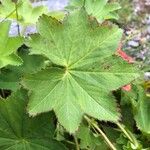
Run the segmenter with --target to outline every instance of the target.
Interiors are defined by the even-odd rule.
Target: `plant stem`
[[[2,21],[3,22],[13,14],[16,10],[13,10],[12,12],[5,17]]]
[[[133,145],[134,144],[135,147],[138,147],[139,145],[139,144],[136,139],[136,138],[131,136],[129,132],[125,129],[124,125],[123,125],[118,122],[117,124],[118,126],[125,135],[130,141]],[[133,136],[134,136],[134,135],[133,134]]]
[[[117,124],[118,126],[126,136],[131,142],[133,142],[132,138],[130,136],[123,126],[124,125],[122,125],[118,122]]]
[[[1,91],[2,94],[2,98],[5,98],[5,94],[3,88]]]
[[[74,145],[75,145],[75,143],[67,140],[63,141],[67,143],[69,144]]]
[[[16,17],[17,23],[18,35],[21,36],[19,23],[18,22],[19,18],[18,13],[18,9],[17,2],[15,2]]]
[[[83,5],[84,8],[85,6],[85,1],[87,0],[84,0]]]
[[[97,124],[91,121],[91,119],[89,119],[86,115],[85,118],[98,132],[102,135],[102,136],[107,143],[109,147],[113,150],[117,150],[108,138],[105,133],[101,130]]]
[[[16,12],[16,8],[6,16],[2,21],[3,22],[8,18],[14,13]],[[23,2],[19,3],[22,4],[22,3]],[[18,5],[17,8],[18,10]],[[16,2],[15,1],[15,3],[16,3]]]
[[[77,137],[74,135],[74,138],[76,146],[76,150],[80,150],[80,148]]]

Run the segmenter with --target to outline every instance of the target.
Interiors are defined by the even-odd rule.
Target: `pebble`
[[[129,41],[128,44],[129,46],[134,47],[138,47],[139,46],[139,42],[135,41]]]
[[[150,25],[147,29],[148,34],[150,34]]]
[[[145,80],[150,80],[150,72],[145,72],[144,76]]]

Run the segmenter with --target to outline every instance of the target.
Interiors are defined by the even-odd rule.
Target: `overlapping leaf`
[[[85,125],[86,124],[81,124],[81,125],[77,133],[77,136],[80,140],[80,149],[97,149],[95,150],[101,149],[105,150],[108,149],[108,146],[104,143],[102,138],[98,135],[93,133],[90,129],[89,126]]]
[[[119,4],[117,3],[108,3],[108,0],[84,0],[86,1],[82,0],[71,0],[69,6],[67,7],[71,9],[82,8],[80,7],[85,6],[85,8],[88,14],[91,15],[91,16],[96,18],[100,23],[107,19],[118,19],[118,16],[116,12],[115,11],[121,8]]]
[[[1,89],[5,89],[15,91],[19,89],[20,87],[20,81],[23,75],[26,74],[32,74],[37,72],[43,68],[45,67],[45,58],[41,56],[33,55],[29,55],[28,53],[28,49],[22,47],[18,53],[19,57],[23,60],[23,64],[19,66],[9,66],[5,69],[1,70],[0,77],[0,87]]]
[[[131,104],[132,108],[132,112],[134,116],[134,118],[136,122],[137,127],[143,132],[148,133],[146,134],[150,134],[150,115],[149,117],[150,109],[150,98],[146,95],[146,91],[144,89],[141,85],[138,84],[140,83],[136,83],[136,86],[135,84],[130,92],[124,92],[122,96],[122,103],[125,104]],[[128,106],[126,105],[125,105],[126,107]]]
[[[20,80],[20,74],[13,70],[2,70],[0,74],[0,89],[10,90],[15,91],[20,88],[19,82]]]
[[[46,7],[42,6],[33,7],[30,1],[28,0],[18,0],[16,3],[16,4],[11,0],[1,0],[2,4],[0,6],[0,17],[3,18],[14,18],[20,23],[22,23],[20,24],[27,26],[25,25],[35,24],[37,21],[39,17],[40,16],[44,13],[47,13],[48,11]],[[18,15],[18,19],[17,17]]]
[[[3,150],[9,149],[12,150],[18,149],[16,150],[54,150],[65,150],[65,147],[61,144],[52,139],[53,138],[54,130],[54,125],[52,121],[52,116],[49,114],[45,114],[40,116],[36,118],[29,118],[25,111],[25,110],[27,99],[24,92],[20,92],[18,91],[6,100],[0,99],[0,149]]]
[[[142,96],[140,100],[139,98],[139,101],[136,112],[135,117],[136,122],[139,129],[144,132],[148,134],[150,134],[150,114],[149,116],[150,112],[150,98],[143,94],[143,98]]]
[[[22,61],[16,54],[17,49],[23,44],[23,41],[21,37],[9,37],[10,22],[8,21],[0,23],[0,68],[1,68],[8,65],[15,65],[17,66],[21,64],[22,62]]]
[[[149,117],[150,111],[150,99],[148,96],[147,97],[143,87],[142,86],[138,86],[134,88],[137,90],[131,92],[136,95],[136,96],[134,100],[138,101],[137,102],[137,103],[136,102],[132,102],[133,104],[136,103],[136,105],[132,106],[134,107],[133,111],[134,109],[134,115],[136,116],[134,116],[136,121],[137,127],[142,131],[148,134],[150,134],[150,115]],[[133,99],[134,97],[132,98],[131,96],[130,99]]]
[[[46,12],[48,11],[46,7],[42,6],[33,7],[31,4],[32,3],[28,0],[21,0],[19,5],[20,5],[18,8],[19,22],[23,24],[23,25],[34,24],[36,23],[39,17],[40,16],[44,13],[48,13]]]
[[[0,18],[5,18],[9,16],[11,18],[16,17],[15,8],[15,3],[12,2],[12,0],[1,0],[0,9]]]
[[[30,89],[33,93],[30,98],[28,109],[30,115],[35,115],[47,111],[54,110],[60,123],[70,132],[75,132],[79,125],[84,114],[87,114],[100,120],[115,121],[119,120],[119,114],[117,110],[115,102],[110,92],[130,82],[139,76],[133,66],[124,61],[120,58],[114,55],[123,31],[114,26],[100,26],[92,22],[90,22],[84,10],[70,14],[63,23],[61,23],[51,17],[43,16],[40,19],[38,25],[39,36],[32,36],[30,41],[26,44],[31,48],[31,54],[40,54],[51,60],[54,65],[51,67],[36,74],[26,76],[23,82],[24,86]]]

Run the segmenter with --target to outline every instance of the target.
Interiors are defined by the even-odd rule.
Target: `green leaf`
[[[132,86],[132,90],[129,92],[124,92],[122,96],[122,103],[125,104],[123,103],[131,104],[132,108],[132,110],[131,110],[134,116],[134,118],[136,122],[137,127],[143,132],[149,134],[150,134],[150,115],[149,117],[150,109],[150,96],[149,98],[146,94],[146,92],[141,84],[137,83]],[[127,105],[125,105],[125,107],[130,107]],[[129,116],[129,112],[128,110],[128,114]],[[123,109],[127,110],[126,108]],[[129,122],[129,119],[128,120]]]
[[[80,148],[83,149],[88,149],[93,150],[97,149],[101,147],[102,149],[102,146],[104,150],[108,148],[108,147],[104,142],[104,141],[98,134],[94,133],[90,130],[90,127],[82,123],[77,133],[78,140],[79,138],[80,140]]]
[[[57,150],[65,150],[64,146],[58,142],[57,142],[51,138],[53,138],[54,130],[54,125],[52,121],[52,115],[48,114],[40,115],[39,117],[35,118],[29,118],[25,111],[26,104],[27,102],[27,97],[24,95],[26,94],[24,91],[20,92],[19,91],[15,93],[10,97],[5,100],[1,99],[0,100],[0,149],[3,150],[9,149],[12,150],[18,149],[19,150],[25,149],[24,150],[53,150],[59,149]]]
[[[0,88],[3,89],[15,91],[20,88],[19,82],[20,80],[20,74],[13,70],[7,70],[9,69],[5,70],[2,70],[0,74]]]
[[[115,11],[121,8],[119,4],[120,3],[108,3],[108,0],[85,0],[85,3],[84,0],[79,1],[79,0],[78,1],[74,0],[71,0],[69,6],[67,8],[73,9],[80,8],[83,6],[84,6],[88,14],[97,19],[99,23],[102,23],[104,20],[109,19],[118,19],[118,15],[114,13],[116,12]]]
[[[70,133],[75,132],[80,124],[83,115],[87,114],[100,120],[103,120],[115,122],[119,120],[119,114],[117,111],[116,104],[114,99],[110,92],[130,82],[139,76],[136,69],[134,67],[115,55],[116,50],[122,34],[122,31],[115,26],[101,26],[93,24],[93,22],[89,22],[88,18],[84,10],[80,12],[73,13],[62,23],[60,23],[55,19],[45,16],[41,17],[38,24],[39,36],[32,36],[30,40],[27,44],[31,49],[31,54],[41,54],[50,59],[54,65],[51,67],[36,74],[26,76],[23,82],[24,87],[31,89],[33,93],[31,96],[28,106],[29,114],[34,116],[40,113],[47,111],[54,110],[59,121]]]
[[[0,25],[0,36],[1,34],[0,39],[0,68],[4,67],[8,65],[15,65],[17,66],[21,64],[22,62],[22,61],[16,54],[17,49],[23,44],[23,39],[20,37],[9,37],[10,21],[5,21],[7,22],[1,22]]]
[[[37,21],[40,15],[41,16],[42,14],[46,14],[48,11],[47,7],[41,6],[33,7],[30,1],[28,0],[18,0],[16,4],[10,0],[2,0],[2,5],[0,5],[0,17],[3,18],[11,18],[15,19],[14,18],[21,24],[25,26],[35,24]],[[16,10],[16,6],[17,8],[17,13]],[[18,14],[18,19],[17,17]]]
[[[19,4],[18,5],[18,10],[19,20],[18,20],[21,24],[26,25],[35,24],[37,21],[40,15],[41,16],[43,14],[47,13],[48,11],[46,7],[42,6],[33,7],[30,1],[28,0],[21,0]]]
[[[65,12],[63,11],[51,11],[53,12],[49,12],[47,15],[52,17],[56,19],[61,21],[62,20],[65,18]]]
[[[23,76],[25,74],[32,74],[37,72],[46,67],[46,59],[43,57],[39,55],[29,55],[29,49],[27,48],[21,48],[19,52],[18,51],[19,58],[20,56],[23,61],[23,64],[19,66],[15,67],[12,68],[12,67],[9,69],[14,70]]]
[[[135,112],[135,118],[137,126],[140,130],[148,134],[150,134],[150,114],[149,116],[150,112],[150,97],[147,97],[145,92],[141,87],[139,93],[140,93],[137,106],[135,109],[136,109]]]
[[[15,3],[12,2],[12,0],[1,0],[0,11],[0,16],[1,18],[5,18],[9,16],[9,18],[13,18],[16,17],[15,12]]]
[[[27,48],[21,48],[18,53],[19,57],[23,60],[23,64],[19,66],[8,66],[5,68],[1,70],[0,77],[0,87],[1,89],[5,89],[15,91],[19,89],[20,87],[20,81],[22,77],[25,74],[32,74],[37,72],[44,68],[45,68],[46,64],[45,61],[46,61],[44,57],[36,55],[31,55],[27,54],[29,53]]]

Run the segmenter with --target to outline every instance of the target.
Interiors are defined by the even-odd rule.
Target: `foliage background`
[[[126,127],[125,131],[122,133],[121,134],[115,124],[111,123],[102,122],[98,122],[98,123],[109,138],[115,145],[119,150],[124,149],[124,150],[139,149],[149,149],[149,138],[150,122],[148,114],[149,114],[149,83],[150,59],[150,30],[149,26],[150,24],[149,9],[149,4],[148,0],[141,1],[135,0],[120,0],[120,2],[122,9],[118,11],[120,18],[118,21],[112,21],[117,24],[124,29],[124,36],[122,40],[123,47],[122,49],[124,50],[135,59],[137,64],[145,73],[145,77],[142,77],[141,80],[134,83],[131,92],[121,91],[115,91],[114,94],[121,108],[122,118],[122,122]],[[77,137],[80,142],[80,148],[83,149],[99,149],[100,147],[105,150],[108,149],[105,142],[96,133],[95,128],[91,129],[90,124],[83,122],[80,127],[77,133]],[[52,136],[47,135],[47,133],[38,133],[37,137],[38,136],[46,136],[45,139],[49,138],[51,141],[54,137],[58,141],[60,141],[71,149],[75,149],[74,144],[72,147],[70,142],[74,141],[72,136],[67,133],[62,126],[58,123],[55,130],[54,124],[52,123],[53,128],[52,129]],[[13,78],[19,76],[18,71],[22,70],[21,74],[31,72],[33,68],[30,68],[30,64],[34,58],[34,56],[28,57],[28,53],[24,51],[20,52],[19,50],[18,54],[27,63],[19,68],[14,67],[6,68],[11,72],[14,68],[16,75],[13,74]],[[40,2],[34,1],[33,5],[48,5],[50,10],[62,10],[67,3],[67,1],[56,1],[44,1]],[[29,33],[34,33],[36,30],[34,26],[29,26],[26,30],[26,35]],[[11,35],[17,34],[17,25],[14,23],[10,32]],[[39,62],[34,63],[37,70],[43,67],[40,61],[44,58],[38,57]],[[22,134],[26,135],[26,131],[30,134],[26,136],[33,136],[31,140],[36,140],[31,131],[26,130]],[[13,104],[8,104],[4,107],[8,108],[14,105],[18,104],[14,101]],[[10,113],[3,109],[3,104],[1,104],[1,110],[5,112],[4,114]],[[0,78],[4,78],[7,73],[6,71]],[[16,87],[20,86],[19,85],[19,81],[16,81]],[[12,123],[12,121],[8,116],[8,122]],[[97,125],[97,121],[93,120],[93,124]],[[141,87],[141,81],[142,83],[142,87],[144,87],[144,91]],[[9,98],[12,99],[17,96],[15,94],[14,97]],[[32,123],[28,122],[32,127]],[[123,135],[127,131],[127,135]],[[30,120],[26,115],[25,118],[26,118]],[[18,97],[18,100],[22,98],[20,97]],[[25,112],[19,111],[23,114]],[[52,137],[54,133],[56,136]],[[132,121],[134,117],[135,121]],[[129,135],[129,141],[127,138]],[[12,113],[17,113],[15,112],[12,111]],[[1,90],[1,95],[3,94]],[[5,91],[6,93],[10,91]],[[145,95],[145,90],[147,95]],[[10,87],[13,89],[14,87]],[[26,104],[22,104],[23,106]],[[110,1],[116,1],[112,0]],[[32,60],[30,61],[26,60]],[[3,116],[0,117],[3,118]]]

